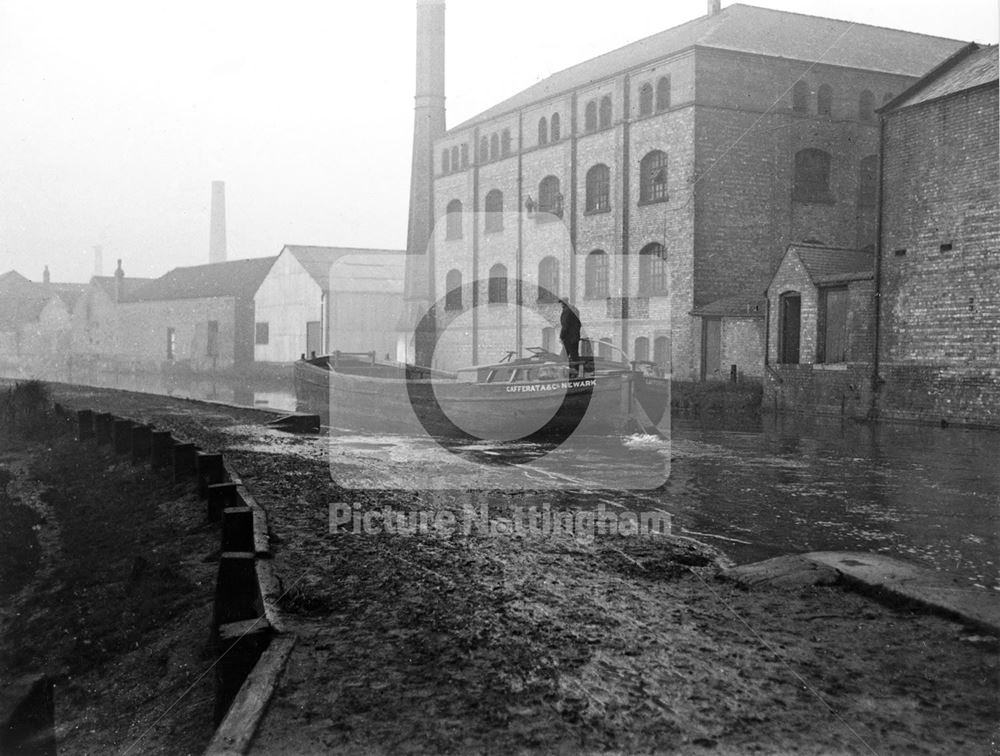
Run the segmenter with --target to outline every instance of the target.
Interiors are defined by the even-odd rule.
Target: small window
[[[597,107],[596,102],[591,101],[586,104],[585,111],[585,124],[584,129],[587,134],[597,130]]]
[[[802,202],[833,202],[829,187],[830,169],[830,154],[814,148],[807,148],[796,153],[795,158],[793,192],[793,199]]]
[[[799,359],[801,316],[801,295],[797,292],[787,292],[782,294],[779,300],[779,325],[778,344],[779,349],[778,362],[785,364],[799,364]]]
[[[456,269],[451,269],[446,276],[446,285],[445,310],[461,310],[463,306],[462,275],[460,271]]]
[[[671,104],[671,80],[669,76],[663,76],[657,81],[656,98],[656,109],[659,113],[670,108]]]
[[[666,256],[665,250],[661,244],[654,242],[643,247],[639,256],[639,293],[647,295],[664,295],[668,293],[668,276]]]
[[[610,171],[607,165],[599,164],[590,168],[586,175],[586,188],[585,207],[587,212],[603,212],[610,209]]]
[[[450,240],[461,239],[463,235],[462,223],[463,209],[462,201],[455,199],[448,203],[446,213],[446,239]]]
[[[551,175],[543,178],[539,185],[539,198],[537,209],[539,213],[550,213],[555,216],[562,217],[563,211],[562,204],[563,198],[560,192],[560,183],[557,177]]]
[[[875,101],[874,94],[869,90],[864,90],[859,97],[859,119],[863,122],[874,122],[874,111]]]
[[[483,136],[480,140],[479,157],[479,163],[487,163],[489,159],[489,142],[487,137]]]
[[[860,206],[871,206],[876,205],[877,189],[878,160],[876,155],[872,155],[864,157],[860,164],[859,189],[858,202]]]
[[[655,150],[646,154],[640,162],[640,202],[650,202],[663,201],[667,199],[667,154],[659,150]]]
[[[176,350],[176,329],[168,326],[166,336],[166,360],[172,360],[175,358]]]
[[[497,160],[500,156],[500,142],[498,134],[494,133],[490,139],[490,154],[491,160]]]
[[[639,90],[639,112],[640,116],[647,116],[652,114],[653,110],[653,88],[651,84],[647,83],[641,86]]]
[[[585,295],[589,298],[605,298],[608,294],[608,276],[609,270],[608,257],[603,250],[595,250],[587,255],[585,266]]]
[[[612,101],[610,96],[604,96],[601,100],[599,118],[599,128],[604,129],[610,128],[612,124]]]
[[[817,363],[842,363],[847,361],[847,345],[848,291],[847,287],[831,287],[820,289],[819,306],[817,315],[818,321],[818,344]]]
[[[456,145],[451,148],[451,166],[453,171],[457,171],[460,167],[459,160],[459,147]]]
[[[633,360],[643,362],[649,361],[649,341],[647,337],[639,337],[635,339],[633,351]]]
[[[461,168],[467,168],[469,163],[469,151],[467,142],[461,145]]]
[[[559,262],[555,257],[549,256],[542,259],[539,264],[538,271],[538,302],[545,303],[552,303],[558,301],[559,289]]]
[[[493,189],[487,193],[484,202],[485,217],[484,224],[484,232],[489,233],[498,232],[503,230],[503,195],[499,190]]]
[[[551,117],[550,124],[551,140],[553,143],[559,141],[561,137],[561,125],[560,116],[558,113],[554,113]]]
[[[213,357],[218,356],[219,348],[219,322],[214,320],[207,323],[206,336],[206,356]]]
[[[805,81],[799,80],[794,84],[792,94],[792,108],[795,113],[808,113],[809,86]]]
[[[543,145],[547,144],[549,135],[548,128],[548,120],[543,116],[538,123],[538,144]]]
[[[255,344],[260,345],[267,345],[269,342],[269,322],[257,322],[255,325]]]
[[[441,157],[441,169],[442,173],[449,173],[450,169],[450,153],[448,149],[443,149]]]
[[[819,87],[817,95],[817,113],[822,116],[832,116],[832,98],[833,94],[832,89],[829,85],[824,84]]]
[[[507,270],[505,266],[501,264],[496,264],[490,269],[488,287],[488,303],[508,303],[508,285]]]
[[[501,134],[501,154],[505,157],[511,155],[511,135],[509,129],[504,129]]]

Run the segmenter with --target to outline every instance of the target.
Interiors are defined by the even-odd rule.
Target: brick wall
[[[880,415],[886,417],[1000,425],[1000,169],[998,165],[998,94],[995,82],[992,87],[978,88],[888,114],[886,119],[883,284],[880,330]]]

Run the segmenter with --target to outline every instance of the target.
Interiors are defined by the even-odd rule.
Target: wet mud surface
[[[560,753],[599,752],[762,753],[989,753],[999,715],[997,641],[940,618],[880,605],[835,585],[741,586],[723,575],[724,555],[689,538],[599,536],[588,543],[566,535],[360,534],[330,531],[330,505],[341,503],[361,512],[384,509],[458,512],[471,500],[485,503],[494,518],[510,517],[520,498],[455,491],[346,490],[338,485],[324,438],[283,435],[260,428],[260,413],[132,395],[85,391],[72,393],[72,403],[154,421],[227,456],[269,515],[276,564],[285,587],[282,607],[289,629],[300,637],[253,748],[255,753]],[[596,501],[584,495],[550,500],[553,509],[578,507]]]

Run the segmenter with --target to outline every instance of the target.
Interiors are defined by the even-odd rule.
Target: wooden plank
[[[266,711],[295,643],[295,637],[290,635],[275,637],[262,655],[242,686],[205,752],[205,756],[233,756],[246,754]]]

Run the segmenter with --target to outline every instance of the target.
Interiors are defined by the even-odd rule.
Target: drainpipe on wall
[[[870,419],[878,418],[878,393],[882,382],[879,376],[880,364],[879,354],[880,350],[881,291],[882,284],[881,280],[883,248],[884,179],[885,129],[885,114],[879,114],[878,177],[876,207],[876,230],[874,272],[874,322],[872,371],[870,380],[871,392],[871,403],[868,415]]]

